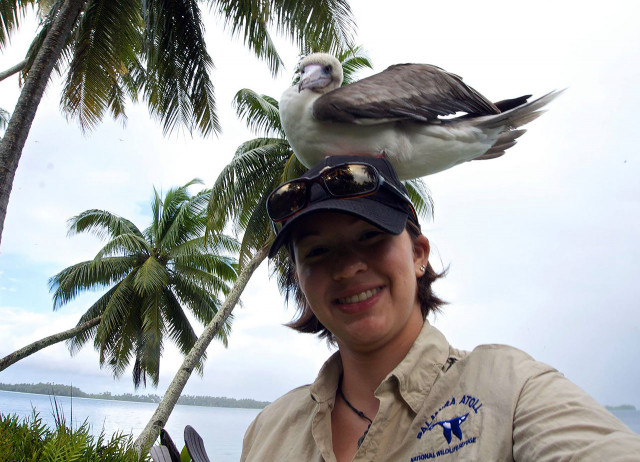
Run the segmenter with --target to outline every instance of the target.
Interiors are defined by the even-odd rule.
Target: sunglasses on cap
[[[408,196],[394,185],[383,177],[376,168],[368,164],[354,162],[350,162],[327,168],[314,177],[308,178],[298,178],[282,184],[275,189],[269,196],[267,200],[267,212],[274,225],[274,229],[277,233],[276,223],[277,224],[292,217],[307,207],[310,200],[312,184],[319,183],[330,196],[340,199],[351,199],[373,195],[384,185],[408,204],[417,223],[417,216]]]

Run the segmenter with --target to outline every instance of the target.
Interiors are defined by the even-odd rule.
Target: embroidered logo
[[[465,421],[469,414],[470,413],[466,413],[465,415],[458,417],[445,421],[441,421],[431,424],[429,430],[438,425],[440,425],[443,429],[443,434],[447,441],[447,443],[451,443],[452,437],[452,433],[461,441],[463,437],[462,432],[460,425]]]
[[[420,439],[428,433],[435,429],[442,429],[443,440],[438,437],[435,441],[431,437],[429,445],[440,441],[444,445],[437,449],[417,455],[411,458],[411,462],[436,458],[462,450],[468,446],[476,443],[479,435],[469,435],[470,429],[464,423],[473,418],[473,416],[478,414],[483,405],[478,398],[468,394],[465,394],[458,398],[454,396],[445,403],[426,420],[417,435],[417,439]],[[452,436],[456,437],[455,441]]]

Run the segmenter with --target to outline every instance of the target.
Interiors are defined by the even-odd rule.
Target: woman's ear
[[[413,242],[414,262],[417,277],[420,277],[424,275],[425,269],[428,265],[428,260],[430,252],[430,244],[428,239],[424,235],[420,234]]]

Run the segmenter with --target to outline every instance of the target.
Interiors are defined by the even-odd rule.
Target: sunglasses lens
[[[325,186],[332,195],[336,197],[346,197],[369,193],[375,191],[378,185],[378,178],[376,172],[371,166],[355,164],[350,164],[336,167],[322,174]]]
[[[268,199],[268,214],[273,221],[283,220],[306,206],[307,198],[307,183],[300,181],[295,181],[281,185]]]

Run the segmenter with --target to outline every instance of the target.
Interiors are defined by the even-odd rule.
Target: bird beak
[[[304,69],[301,75],[301,79],[298,86],[298,90],[299,92],[305,89],[318,90],[326,87],[332,82],[332,76],[326,73],[323,66],[314,64],[309,64]]]

